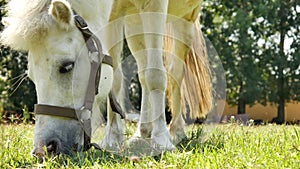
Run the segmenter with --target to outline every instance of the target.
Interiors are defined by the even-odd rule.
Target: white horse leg
[[[131,51],[134,56],[137,63],[139,72],[138,71],[140,85],[142,86],[146,86],[145,79],[145,74],[144,70],[146,69],[147,61],[147,56],[145,52],[145,48],[144,39],[143,35],[132,35],[135,33],[130,31],[134,30],[137,31],[136,25],[131,23],[129,20],[126,20],[125,32],[128,45]],[[142,92],[141,111],[140,118],[137,127],[137,129],[131,140],[132,141],[133,141],[137,138],[149,138],[151,137],[152,125],[152,120],[148,120],[150,119],[144,115],[149,115],[149,113],[141,113],[150,111],[149,95],[149,91],[145,89],[147,88],[142,87]],[[131,16],[136,18],[130,18],[136,20],[140,19],[139,16]]]
[[[141,113],[137,131],[134,136],[140,136],[146,138],[151,137],[152,142],[152,146],[161,150],[170,150],[174,148],[173,143],[172,145],[170,134],[167,127],[165,117],[165,95],[167,83],[167,74],[164,66],[162,54],[163,36],[166,22],[168,1],[154,0],[149,1],[134,1],[135,5],[140,13],[132,17],[131,15],[126,21],[126,26],[125,30],[129,47],[133,54],[137,62],[139,71],[139,78],[142,89],[142,98]],[[136,24],[140,22],[140,26]],[[139,31],[137,33],[133,31]]]
[[[103,140],[100,146],[106,149],[115,151],[120,149],[123,146],[125,138],[124,137],[125,132],[124,129],[125,124],[124,123],[121,119],[120,115],[115,112],[111,109],[109,98],[107,100],[107,122],[104,139]],[[123,44],[122,42],[124,41],[121,41],[112,48],[109,52],[111,56],[113,56],[114,78],[113,86],[112,91],[115,95],[117,99],[118,102],[122,108],[123,110],[124,106],[124,100],[123,77],[122,70],[120,64],[119,66],[121,60],[120,56],[122,51]]]
[[[193,24],[184,20],[180,20],[172,23],[172,28],[173,26],[175,40],[173,42],[173,50],[172,54],[174,55],[172,61],[171,66],[168,70],[171,76],[169,80],[170,90],[171,100],[171,104],[172,120],[170,124],[170,135],[171,133],[173,143],[175,144],[182,140],[186,136],[184,128],[185,123],[182,116],[181,86],[185,71],[185,58],[189,53],[193,40],[194,28]]]
[[[185,123],[183,119],[182,114],[181,91],[180,87],[184,73],[184,62],[178,58],[176,58],[173,63],[172,67],[169,71],[171,77],[169,79],[169,89],[171,93],[172,94],[169,94],[171,101],[169,101],[171,109],[172,117],[172,119],[170,125],[170,132],[172,139],[172,143],[177,144],[180,140],[186,136],[184,128]]]
[[[150,13],[144,13],[140,14],[142,19],[145,43],[146,46],[147,64],[146,68],[143,73],[145,81],[143,88],[149,93],[148,100],[150,106],[149,111],[141,112],[143,114],[142,117],[146,117],[148,119],[141,119],[143,123],[143,120],[149,121],[149,120],[153,121],[153,129],[151,133],[152,145],[154,148],[158,148],[160,150],[170,150],[174,149],[174,145],[172,144],[170,134],[167,128],[166,120],[165,115],[165,98],[167,83],[167,75],[163,59],[163,37],[165,29],[166,24],[168,4],[168,0],[160,1],[162,0],[150,0],[147,4],[140,8],[140,12],[152,12]]]

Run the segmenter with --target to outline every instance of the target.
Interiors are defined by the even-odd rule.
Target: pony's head
[[[30,78],[35,84],[37,93],[38,103],[43,104],[70,108],[79,109],[83,104],[87,88],[91,66],[88,51],[82,34],[79,29],[75,26],[73,12],[69,3],[64,0],[53,0],[50,2],[47,0],[26,0],[22,1],[16,0],[9,3],[8,8],[8,17],[5,21],[7,25],[5,29],[1,34],[1,42],[14,48],[28,51],[28,74]],[[73,150],[82,150],[84,132],[79,121],[68,118],[46,115],[35,115],[34,148],[33,153],[39,156],[44,156],[46,152],[44,150],[46,146],[48,153],[56,153],[60,152],[68,154]],[[101,89],[100,93],[104,98],[109,91],[109,87],[105,91]]]

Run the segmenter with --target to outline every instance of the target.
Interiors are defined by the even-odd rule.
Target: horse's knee
[[[161,69],[152,68],[150,69],[145,70],[144,75],[144,81],[146,86],[149,91],[156,90],[158,90],[165,91],[167,84],[167,75],[166,71]]]

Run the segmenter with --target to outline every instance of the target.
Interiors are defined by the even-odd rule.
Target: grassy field
[[[188,132],[190,139],[184,140],[181,146],[173,152],[168,152],[156,157],[144,157],[138,160],[133,161],[130,157],[119,156],[111,153],[92,150],[72,156],[58,156],[49,158],[43,163],[39,163],[37,159],[31,156],[31,151],[33,147],[33,132],[34,126],[30,125],[1,125],[0,136],[0,168],[36,168],[40,167],[45,168],[190,168],[264,168],[300,168],[300,126],[279,126],[275,125],[255,126],[243,126],[236,124],[227,124],[225,125],[218,125],[212,128],[210,134],[205,137],[201,134],[203,127],[199,126],[189,127]],[[201,143],[197,138],[200,135],[207,139]]]

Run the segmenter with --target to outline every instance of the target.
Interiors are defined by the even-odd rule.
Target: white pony
[[[38,100],[38,104],[44,104],[71,108],[79,110],[83,104],[91,68],[89,54],[81,31],[74,24],[74,11],[80,15],[87,23],[90,30],[101,40],[104,51],[113,57],[113,67],[103,63],[99,88],[99,94],[95,96],[92,112],[92,117],[88,116],[92,121],[92,129],[99,120],[98,116],[103,103],[107,100],[108,93],[113,89],[122,107],[123,94],[122,71],[120,67],[123,37],[125,36],[131,51],[138,64],[139,74],[139,79],[142,89],[142,101],[140,118],[136,132],[131,140],[133,142],[138,138],[151,138],[152,146],[162,151],[167,150],[173,150],[176,142],[185,136],[183,116],[187,102],[192,118],[203,117],[211,109],[212,101],[210,73],[206,53],[206,48],[199,25],[198,18],[201,5],[201,0],[186,0],[182,1],[170,0],[126,0],[118,1],[96,0],[85,1],[75,0],[12,0],[8,5],[8,16],[4,21],[7,26],[1,35],[1,42],[14,48],[29,51],[28,62],[29,76],[36,86]],[[68,153],[72,150],[82,150],[84,131],[79,121],[69,118],[46,115],[36,115],[36,120],[34,144],[34,153],[42,158],[45,154],[43,147],[46,146],[48,151]],[[121,118],[108,106],[108,118],[105,136],[101,144],[103,148],[120,149],[124,142],[124,128]],[[168,130],[165,118],[165,101],[167,95],[172,115],[172,121]]]

